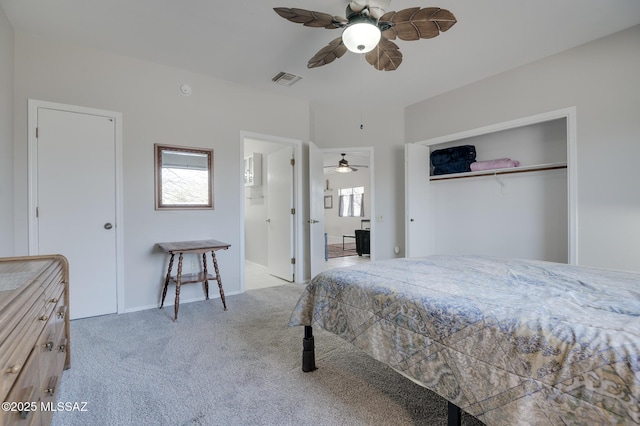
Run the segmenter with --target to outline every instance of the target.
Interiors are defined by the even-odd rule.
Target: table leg
[[[167,291],[168,285],[170,281],[170,276],[173,264],[175,254],[171,253],[170,259],[168,267],[168,271],[166,277],[162,295],[161,306],[160,304],[160,309],[162,308],[164,303]]]
[[[183,254],[181,251],[179,255],[178,269],[176,279],[176,290],[174,310],[174,321],[177,321],[179,306],[180,286],[181,282],[181,278],[183,258]]]
[[[206,300],[209,300],[209,294],[208,275],[206,253],[203,253],[202,256],[203,263],[204,281],[204,285]]]
[[[225,298],[222,284],[218,266],[217,261],[215,255],[215,251],[211,251],[215,271],[216,275],[216,280],[218,284],[220,294],[223,305],[225,311],[227,310]]]

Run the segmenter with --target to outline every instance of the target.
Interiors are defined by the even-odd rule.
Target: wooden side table
[[[178,318],[180,287],[183,284],[203,282],[206,300],[209,300],[209,292],[208,281],[213,279],[217,281],[222,302],[225,311],[227,310],[225,298],[218,266],[215,254],[215,251],[229,248],[230,244],[214,240],[200,240],[193,241],[157,243],[157,246],[163,251],[170,254],[169,265],[164,285],[160,309],[163,307],[167,291],[168,285],[170,281],[174,281],[176,285],[176,291],[174,309],[174,322]],[[194,273],[182,275],[183,253],[202,254],[203,269],[203,273]],[[211,252],[215,273],[215,277],[207,272],[207,252]],[[177,274],[173,277],[171,274],[175,254],[179,254]]]

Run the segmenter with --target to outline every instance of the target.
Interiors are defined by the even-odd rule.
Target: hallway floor
[[[289,282],[269,274],[266,267],[249,261],[245,261],[245,290],[251,290],[270,287],[287,284]],[[367,256],[359,256],[358,255],[329,259],[326,263],[327,269],[350,266],[359,264],[363,262],[369,262],[370,258]]]

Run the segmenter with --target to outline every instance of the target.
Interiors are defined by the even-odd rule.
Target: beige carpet
[[[121,315],[112,315],[71,321],[71,369],[64,372],[58,396],[59,402],[87,402],[85,412],[55,412],[52,425],[430,425],[446,425],[446,401],[405,378],[334,336],[320,330],[315,331],[317,370],[308,374],[301,371],[302,327],[287,327],[290,314],[304,286],[299,284],[287,284],[282,286],[249,291],[244,294],[227,297],[228,312],[223,310],[219,299],[180,305],[179,322],[172,322],[173,308],[169,307]],[[464,416],[463,425],[481,425],[476,419]]]

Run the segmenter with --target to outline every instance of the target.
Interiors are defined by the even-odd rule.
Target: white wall
[[[14,193],[13,184],[14,180],[13,155],[13,124],[14,74],[14,31],[0,6],[0,257],[14,256],[14,205],[13,201]]]
[[[18,255],[27,253],[26,123],[27,97],[124,112],[125,266],[127,309],[155,304],[165,260],[151,250],[155,242],[162,240],[213,237],[229,241],[234,247],[219,256],[226,289],[238,288],[239,252],[238,232],[242,220],[237,213],[242,199],[240,130],[304,140],[310,137],[322,148],[373,146],[375,150],[376,213],[382,218],[375,223],[377,259],[394,257],[393,246],[404,247],[404,144],[575,105],[578,125],[578,261],[582,264],[636,270],[640,244],[640,194],[633,185],[640,180],[639,156],[640,112],[640,30],[639,26],[402,109],[371,107],[354,109],[343,105],[316,105],[259,92],[205,76],[94,50],[57,44],[20,33],[15,34],[15,49],[9,39],[14,35],[3,15],[0,19],[0,86],[4,92],[0,103],[0,181],[0,250]],[[153,211],[152,145],[157,142],[214,147],[216,157],[215,212],[178,213]],[[185,81],[195,89],[192,97],[182,97],[176,90]],[[14,108],[8,107],[4,91],[9,91],[13,83]],[[7,195],[4,184],[14,176],[14,185]],[[6,158],[13,150],[13,175],[7,172],[12,165]],[[200,296],[195,285],[186,296]],[[304,204],[308,205],[308,191],[303,191]],[[12,132],[14,144],[6,143]],[[364,129],[359,129],[362,112]],[[15,79],[12,65],[15,54]],[[231,183],[236,175],[239,185]],[[15,233],[12,243],[5,242]]]
[[[430,194],[429,215],[433,223],[428,240],[435,254],[467,254],[488,255],[552,261],[567,263],[569,259],[567,169],[458,179],[431,181],[424,189]],[[521,167],[567,161],[567,128],[565,118],[501,131],[431,146],[431,150],[466,144],[475,146],[478,162],[506,157],[520,162]]]
[[[312,104],[313,115],[311,139],[321,148],[374,147],[374,160],[375,212],[377,218],[370,218],[375,228],[371,238],[375,240],[375,259],[379,260],[402,256],[402,250],[399,255],[394,254],[394,247],[404,247],[404,218],[403,214],[404,192],[404,152],[403,109],[380,106],[355,107],[339,103],[328,105]],[[357,98],[358,90],[354,88],[353,98]],[[360,129],[361,122],[365,128]]]
[[[567,189],[567,170],[554,170],[543,172],[501,175],[499,183],[492,175],[470,179],[444,180],[431,183],[431,202],[435,205],[432,211],[434,252],[438,254],[462,254],[487,255],[564,262],[568,262]]]
[[[640,144],[638,140],[640,131],[640,25],[624,31],[424,101],[406,108],[405,119],[406,142],[415,142],[571,106],[577,107],[578,233],[578,264],[640,271],[640,191],[636,190],[640,178]]]
[[[55,43],[18,32],[15,36],[15,169],[21,172],[16,174],[15,188],[16,222],[15,230],[16,250],[19,254],[27,254],[27,149],[27,102],[29,98],[123,112],[124,245],[125,307],[129,310],[157,306],[167,261],[166,256],[154,250],[155,242],[214,238],[231,244],[231,248],[217,255],[226,294],[232,294],[240,290],[240,230],[244,225],[239,213],[244,194],[241,165],[244,152],[239,132],[244,131],[308,141],[309,110],[308,103],[255,90],[206,76],[102,51]],[[215,210],[183,212],[177,211],[154,211],[153,143],[214,148],[214,184]],[[186,286],[182,291],[183,300],[202,297],[201,286]],[[177,88],[183,83],[191,84],[194,93],[188,97],[182,96]]]

